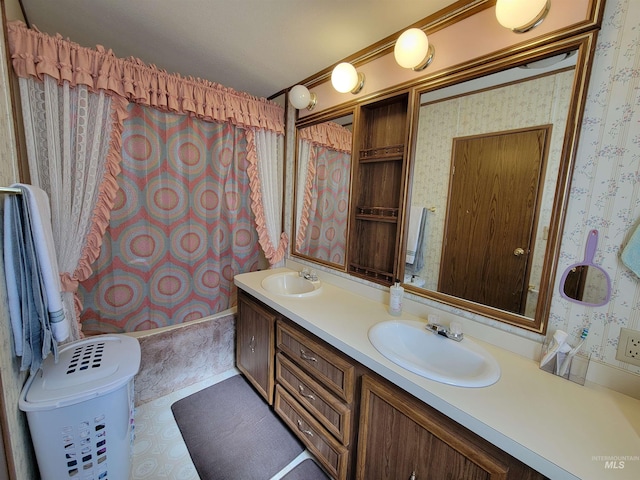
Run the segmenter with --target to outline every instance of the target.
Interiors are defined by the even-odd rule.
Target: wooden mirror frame
[[[556,188],[541,278],[540,290],[534,319],[439,292],[404,284],[406,290],[416,295],[426,298],[538,333],[546,333],[546,322],[550,310],[558,261],[559,251],[569,193],[571,178],[577,147],[579,130],[586,97],[586,92],[595,46],[595,32],[590,32],[563,39],[509,55],[485,59],[484,63],[441,79],[429,80],[415,86],[415,98],[417,103],[413,108],[412,133],[407,198],[411,198],[411,182],[415,160],[415,152],[420,95],[426,92],[460,83],[512,68],[547,57],[576,50],[577,54],[572,96],[569,105]],[[406,251],[406,233],[408,229],[408,211],[405,207],[402,256]]]

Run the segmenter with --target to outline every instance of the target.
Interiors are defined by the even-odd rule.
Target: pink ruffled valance
[[[43,75],[52,76],[60,83],[67,81],[72,85],[84,84],[93,91],[101,89],[124,98],[128,101],[176,113],[193,115],[208,121],[228,122],[239,127],[264,129],[284,135],[284,109],[275,103],[206,80],[172,74],[134,58],[122,59],[116,57],[111,50],[98,46],[94,49],[83,47],[59,36],[51,36],[27,27],[23,22],[8,22],[9,45],[13,68],[19,77],[35,77],[41,80]]]
[[[172,74],[134,58],[122,59],[116,57],[111,50],[98,46],[94,49],[83,47],[59,35],[49,36],[18,21],[8,23],[9,45],[13,67],[17,75],[24,78],[36,78],[42,81],[45,74],[61,83],[68,82],[71,86],[84,85],[92,91],[102,90],[116,100],[114,126],[108,162],[108,173],[115,177],[119,169],[120,135],[125,115],[126,101],[175,113],[192,115],[206,121],[227,122],[250,132],[254,129],[268,130],[284,136],[284,108],[277,104],[206,80]],[[90,266],[99,251],[103,232],[108,220],[117,186],[107,174],[94,215],[94,224],[79,266],[73,274],[65,273],[62,279],[65,291],[77,291],[78,281],[84,280],[91,272]],[[267,234],[259,182],[255,174],[252,178],[252,208],[255,214],[260,242],[268,258],[272,263],[284,257],[288,240],[284,233],[277,246],[272,246]],[[257,160],[252,135],[248,135],[248,157],[255,169]]]
[[[351,153],[352,149],[352,132],[348,129],[334,122],[326,122],[310,126],[298,130],[298,138],[302,140],[306,140],[312,143],[330,148],[337,151]]]

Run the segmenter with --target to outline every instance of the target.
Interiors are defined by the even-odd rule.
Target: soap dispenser
[[[389,312],[391,315],[398,316],[402,313],[402,304],[404,292],[404,288],[400,284],[399,280],[396,280],[395,284],[390,287],[389,308]]]

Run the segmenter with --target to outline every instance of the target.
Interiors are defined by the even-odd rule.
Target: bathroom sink
[[[304,297],[313,295],[321,290],[321,281],[311,281],[299,276],[298,272],[285,272],[271,275],[263,279],[261,286],[268,292],[279,295],[293,297]]]
[[[396,364],[412,372],[432,380],[451,385],[465,387],[483,387],[491,385],[500,378],[500,368],[497,362],[484,348],[467,338],[458,342],[426,330],[424,322],[405,320],[392,320],[381,322],[371,327],[368,333],[369,339],[375,348],[385,357]]]

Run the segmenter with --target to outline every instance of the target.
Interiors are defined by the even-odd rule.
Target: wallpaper
[[[586,307],[564,300],[556,292],[552,304],[549,325],[549,331],[561,328],[577,338],[584,325],[590,328],[586,343],[593,359],[640,375],[640,368],[615,360],[620,327],[640,330],[640,279],[620,261],[620,253],[640,223],[640,23],[640,3],[636,0],[608,0],[594,60],[574,171],[561,249],[557,280],[568,265],[582,260],[588,232],[592,229],[599,229],[599,243],[595,260],[607,271],[612,280],[612,295],[609,303],[601,307]]]

